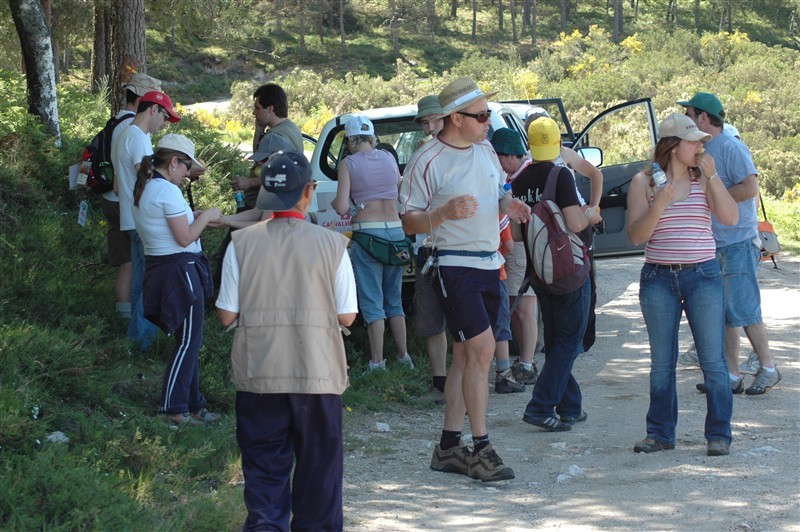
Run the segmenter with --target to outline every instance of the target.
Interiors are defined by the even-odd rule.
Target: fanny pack
[[[411,238],[407,237],[399,241],[392,241],[366,233],[358,231],[352,231],[352,240],[360,245],[374,258],[384,264],[394,266],[401,266],[409,264],[412,259],[412,246],[413,242]]]

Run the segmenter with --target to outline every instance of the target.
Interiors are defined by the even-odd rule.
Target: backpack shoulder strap
[[[541,200],[550,200],[555,202],[556,198],[556,187],[558,175],[563,167],[558,166],[554,166],[549,172],[544,190],[542,196]]]

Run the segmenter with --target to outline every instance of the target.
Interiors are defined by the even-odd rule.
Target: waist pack
[[[398,241],[391,241],[377,236],[362,232],[357,231],[353,231],[352,236],[352,240],[362,246],[370,255],[381,263],[393,266],[401,266],[409,264],[412,259],[412,245],[413,241],[408,237]]]
[[[540,201],[532,207],[532,220],[524,226],[524,242],[528,259],[528,276],[538,281],[538,285],[547,292],[553,294],[570,294],[583,286],[589,273],[591,263],[586,247],[580,237],[569,229],[562,212],[555,201],[556,183],[561,167],[556,166],[550,170]]]
[[[759,198],[764,219],[763,221],[759,221],[758,226],[759,237],[761,244],[761,254],[762,260],[767,259],[771,259],[776,269],[777,267],[775,259],[781,249],[778,240],[777,235],[772,225],[767,218],[763,200],[759,194]]]

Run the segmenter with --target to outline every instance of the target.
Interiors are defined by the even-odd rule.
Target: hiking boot
[[[730,445],[726,441],[720,440],[717,440],[708,442],[707,451],[707,456],[724,456],[729,455],[730,449]]]
[[[474,452],[469,455],[468,460],[469,467],[467,475],[474,479],[479,479],[485,482],[507,480],[515,478],[515,476],[512,468],[505,466],[502,460],[497,454],[490,443],[478,452]]]
[[[744,377],[740,377],[737,381],[730,381],[731,388],[732,394],[741,394],[745,392]],[[705,394],[708,391],[704,383],[698,383],[695,388],[700,392]]]
[[[524,422],[544,429],[551,432],[558,432],[569,431],[573,428],[571,424],[563,422],[557,418],[552,416],[544,419],[538,419],[524,414],[523,419]]]
[[[210,412],[205,407],[197,412],[190,414],[193,419],[201,423],[213,423],[217,421],[221,418],[220,414]]]
[[[446,401],[445,402],[445,397],[443,392],[432,386],[428,391],[413,400],[416,402],[421,403],[427,403],[432,402],[438,405],[444,405]]]
[[[757,354],[751,350],[746,361],[741,363],[739,367],[740,373],[756,375],[761,367]]]
[[[781,380],[781,375],[776,366],[774,371],[770,372],[763,368],[759,369],[753,382],[745,391],[746,395],[760,395],[765,393]]]
[[[678,363],[682,364],[687,365],[699,366],[699,359],[694,342],[687,351],[683,352],[678,355]]]
[[[581,411],[579,415],[572,417],[568,417],[560,416],[560,420],[564,423],[571,425],[576,424],[574,423],[586,421],[588,415],[585,411]]]
[[[504,371],[496,373],[495,388],[494,387],[495,393],[501,394],[523,392],[525,389],[525,385],[515,380],[510,367]]]
[[[511,367],[514,378],[518,383],[534,385],[538,377],[538,370],[534,362],[530,371],[522,366],[519,360],[516,360]]]
[[[188,412],[176,414],[167,414],[167,421],[170,427],[175,428],[182,426],[200,425],[203,424],[203,421],[195,418]]]
[[[674,444],[663,442],[650,437],[648,437],[635,445],[633,449],[635,453],[645,453],[647,454],[664,450],[671,450],[675,448]]]
[[[397,359],[397,364],[402,367],[404,367],[410,370],[415,369],[415,366],[409,354],[405,353],[402,357]]]
[[[462,474],[469,475],[469,469],[468,460],[472,453],[466,446],[457,446],[443,450],[438,443],[434,450],[430,465],[431,469],[436,471]]]

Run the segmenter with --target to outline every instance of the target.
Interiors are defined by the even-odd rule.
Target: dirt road
[[[433,472],[427,467],[441,428],[444,407],[408,409],[398,413],[346,414],[345,481],[345,529],[353,531],[398,530],[526,530],[550,528],[640,530],[800,530],[800,401],[798,353],[800,349],[800,260],[784,257],[778,270],[763,264],[759,272],[765,316],[773,355],[783,376],[782,382],[765,396],[734,396],[733,443],[728,457],[707,457],[703,429],[706,398],[694,388],[703,379],[699,369],[679,365],[678,380],[679,417],[676,450],[645,455],[632,452],[632,445],[645,436],[645,417],[648,405],[649,354],[647,337],[638,302],[638,277],[643,258],[639,256],[598,261],[598,341],[589,353],[579,356],[575,373],[582,387],[588,420],[567,433],[547,433],[520,421],[530,393],[490,395],[489,430],[495,449],[517,475],[513,480],[486,484],[458,475]],[[685,321],[681,330],[681,348],[687,347],[691,340]],[[381,432],[376,423],[388,424],[389,432]]]

